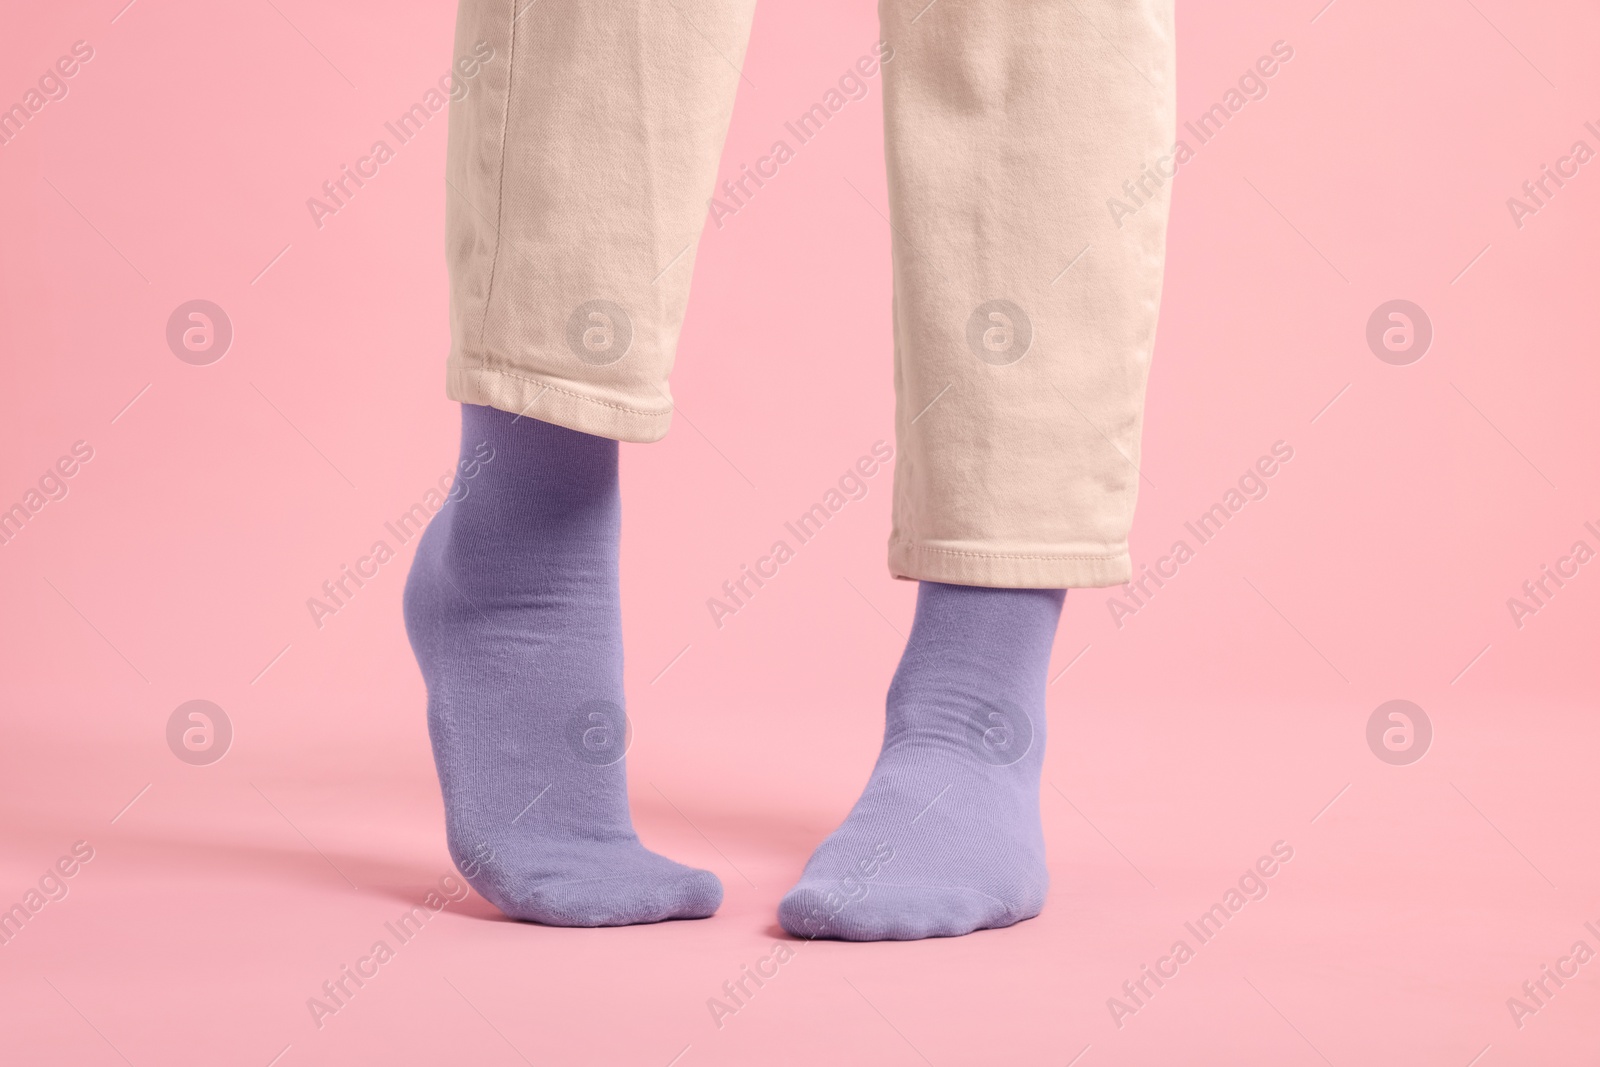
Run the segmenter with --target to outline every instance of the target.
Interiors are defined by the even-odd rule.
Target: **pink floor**
[[[1135,561],[1155,567],[1183,539],[1194,556],[1138,603],[1114,589],[1071,594],[1053,661],[1044,811],[1055,888],[1043,916],[1008,930],[909,944],[798,944],[775,926],[774,905],[854,798],[877,750],[884,689],[908,627],[914,588],[885,576],[889,474],[880,475],[740,611],[717,627],[705,605],[891,427],[887,258],[878,84],[701,245],[667,442],[624,449],[626,611],[633,812],[648,845],[721,876],[728,899],[714,920],[589,932],[510,923],[454,885],[399,596],[411,550],[385,527],[426,495],[454,459],[454,410],[443,398],[442,116],[319,230],[304,203],[447,69],[452,4],[88,0],[30,7],[0,33],[0,107],[7,107],[83,40],[94,55],[0,153],[0,510],[25,499],[51,468],[74,470],[0,551],[0,905],[28,915],[0,925],[0,1063],[269,1066],[360,1063],[1283,1065],[1583,1066],[1600,1061],[1599,563],[1594,301],[1600,182],[1572,145],[1600,149],[1600,14],[1577,2],[1224,2],[1180,8],[1180,117],[1203,113],[1280,39],[1295,56],[1178,174],[1163,317],[1150,394]],[[768,1],[759,11],[723,171],[756,157],[877,38],[871,3]],[[225,357],[204,366],[176,359],[165,334],[173,309],[200,298],[221,307],[234,333]],[[1375,310],[1409,300],[1432,326],[1427,351],[1378,354],[1366,337]],[[1276,446],[1293,454],[1203,545],[1186,529]],[[397,553],[337,613],[315,620],[306,602],[382,539]],[[187,763],[175,709],[201,699],[215,711],[209,764]],[[1532,213],[1507,206],[1547,163],[1569,172]],[[1189,928],[1244,880],[1225,925],[1202,940]],[[439,910],[403,942],[390,927],[443,887]],[[360,987],[342,976],[382,940],[391,950]],[[1391,700],[1412,701],[1409,739],[1380,714]]]

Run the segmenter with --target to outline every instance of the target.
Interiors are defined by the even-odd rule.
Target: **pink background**
[[[880,91],[844,112],[738,215],[705,233],[674,386],[681,416],[666,443],[624,448],[624,567],[634,816],[648,845],[722,876],[727,904],[714,920],[592,932],[506,923],[475,895],[443,912],[319,1031],[305,1003],[449,871],[416,671],[398,613],[409,546],[319,631],[304,604],[449,469],[457,412],[443,397],[442,117],[318,232],[304,203],[445,72],[451,58],[452,4],[76,0],[17,6],[0,35],[0,106],[10,106],[78,39],[95,55],[0,154],[0,507],[10,507],[79,439],[95,456],[0,554],[3,603],[0,907],[18,900],[77,840],[95,855],[0,953],[0,1060],[81,1064],[593,1063],[640,1064],[1591,1064],[1600,1053],[1600,959],[1517,1026],[1506,1002],[1600,923],[1595,696],[1600,563],[1590,563],[1519,630],[1505,603],[1600,520],[1593,315],[1600,164],[1590,163],[1519,230],[1505,201],[1600,122],[1599,14],[1579,2],[1237,0],[1180,6],[1180,118],[1196,118],[1279,39],[1296,55],[1177,178],[1160,340],[1150,390],[1135,560],[1151,563],[1276,440],[1295,449],[1269,488],[1119,630],[1100,590],[1070,595],[1053,662],[1044,810],[1055,888],[1042,917],[1007,930],[913,944],[809,944],[719,1030],[706,1003],[779,940],[774,904],[854,798],[878,749],[883,693],[909,623],[914,587],[886,578],[887,474],[718,631],[704,602],[892,426]],[[871,3],[767,0],[758,13],[723,171],[754,157],[877,39]],[[1278,840],[1295,859],[1120,1029],[1106,1004]],[[236,330],[230,352],[210,367],[179,362],[163,337],[172,309],[196,297],[221,304]],[[1424,307],[1436,337],[1419,363],[1381,363],[1363,339],[1372,309],[1397,297]],[[167,717],[192,698],[221,705],[236,734],[220,763],[190,767],[166,747]],[[1435,734],[1423,760],[1392,767],[1364,739],[1372,709],[1400,697],[1423,707]]]

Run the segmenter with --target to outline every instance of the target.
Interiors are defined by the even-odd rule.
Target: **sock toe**
[[[652,923],[675,919],[707,918],[714,914],[723,899],[723,888],[719,879],[709,871],[684,867],[673,875],[616,875],[558,883],[535,888],[521,900],[502,909],[512,917],[556,926],[595,927]]]
[[[961,886],[874,884],[863,898],[837,905],[838,892],[833,883],[801,884],[785,896],[779,907],[779,919],[785,930],[796,937],[853,941],[904,940],[963,935],[977,930],[1008,926],[1038,914],[1039,907],[1020,908],[981,891]]]

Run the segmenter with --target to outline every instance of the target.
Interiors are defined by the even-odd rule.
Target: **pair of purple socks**
[[[607,926],[711,916],[722,900],[716,875],[673,862],[643,847],[631,825],[624,768],[624,707],[618,555],[621,521],[617,442],[484,407],[463,405],[462,456],[477,472],[434,518],[420,543],[405,591],[405,623],[427,685],[429,729],[445,802],[450,853],[472,886],[510,917],[563,926]],[[798,937],[868,940],[948,936],[1015,923],[1040,912],[1048,883],[1039,813],[1047,664],[1065,592],[969,587],[923,581],[911,635],[889,690],[883,748],[865,790],[842,825],[818,847],[778,910],[784,928]]]

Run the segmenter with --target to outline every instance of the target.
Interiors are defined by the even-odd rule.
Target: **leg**
[[[750,15],[750,0],[707,0],[688,9],[633,0],[591,5],[561,0],[461,0],[456,51],[474,70],[460,66],[450,131],[447,230],[452,286],[452,345],[447,382],[450,397],[465,402],[458,481],[419,545],[405,593],[406,626],[428,689],[428,721],[445,802],[449,850],[468,881],[508,916],[558,925],[599,926],[710,916],[723,896],[716,876],[666,860],[640,845],[629,815],[623,756],[626,747],[618,563],[618,440],[647,441],[665,434],[672,409],[666,382],[688,291],[693,254],[733,98]]]
[[[457,54],[468,54],[482,41],[494,54],[451,113],[447,185],[447,238],[451,278],[452,349],[446,375],[450,398],[527,415],[580,431],[624,441],[655,441],[666,434],[672,409],[667,382],[687,301],[696,250],[737,86],[755,0],[613,0],[604,4],[560,0],[460,0]]]
[[[820,846],[779,911],[784,927],[798,936],[867,940],[952,935],[1015,923],[1039,913],[1048,883],[1039,816],[1047,664],[1065,587],[1111,585],[1130,578],[1127,537],[1137,491],[1140,419],[1160,295],[1167,203],[1161,160],[1170,161],[1175,129],[1171,0],[960,3],[882,0],[879,10],[894,58],[884,64],[886,148],[893,227],[898,458],[889,564],[896,577],[922,580],[911,637],[889,691],[884,746],[866,790],[842,826]],[[1104,205],[1131,179],[1142,184],[1136,211],[1113,213]]]

